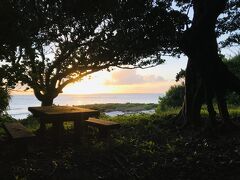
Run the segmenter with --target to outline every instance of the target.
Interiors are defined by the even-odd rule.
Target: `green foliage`
[[[130,112],[135,112],[145,110],[151,110],[156,108],[157,104],[151,103],[146,104],[142,103],[122,103],[124,104],[118,103],[107,103],[105,104],[99,104],[81,105],[80,107],[88,108],[93,109],[99,110],[101,112],[117,111]]]
[[[193,129],[189,127],[181,131],[177,132],[170,120],[175,115],[142,115],[120,116],[108,119],[121,123],[121,128],[111,132],[111,136],[108,141],[99,139],[95,136],[88,136],[78,141],[75,136],[72,136],[71,131],[66,131],[61,140],[61,144],[56,147],[56,140],[48,130],[44,142],[38,141],[29,145],[31,151],[20,154],[17,148],[17,156],[13,157],[15,150],[9,143],[2,146],[0,156],[2,160],[0,164],[1,169],[0,174],[3,177],[12,177],[24,179],[39,179],[39,177],[46,179],[55,179],[61,177],[60,179],[100,179],[134,179],[156,179],[177,179],[181,180],[188,179],[196,179],[196,175],[200,179],[223,179],[231,176],[231,179],[235,179],[239,173],[239,161],[238,163],[240,137],[238,130],[223,134],[223,130],[209,137],[202,133],[202,129]],[[233,172],[226,171],[226,165],[234,167]]]
[[[240,54],[237,55],[231,58],[224,61],[227,66],[231,72],[233,72],[239,79],[240,77]]]
[[[12,122],[16,121],[16,120],[7,114],[4,114],[0,116],[0,127],[3,127],[3,124],[7,122]],[[5,130],[2,128],[0,128],[0,137],[3,135],[5,135]]]
[[[5,111],[9,104],[10,96],[8,92],[5,88],[1,87],[0,88],[0,116],[4,110]]]
[[[240,8],[239,4],[239,0],[228,0],[230,1],[225,1],[228,2],[228,6],[222,17],[220,18],[219,19],[217,26],[217,28],[219,35],[222,34],[226,34],[226,40],[224,37],[221,43],[223,47],[235,45],[239,46],[240,40],[239,24],[240,24],[239,14]],[[230,32],[232,33],[229,33]]]
[[[26,118],[21,120],[20,122],[29,129],[33,130],[37,130],[39,128],[39,124],[38,120],[31,115],[30,115]]]
[[[177,73],[176,78],[176,82],[180,81],[181,80],[185,80],[185,76],[186,74],[185,70],[182,69]]]
[[[173,108],[180,107],[182,105],[184,97],[185,92],[185,88],[184,84],[179,84],[181,85],[177,85],[171,86],[169,90],[167,91],[165,96],[163,97],[159,97],[159,103],[156,111],[159,112],[163,111],[169,108]]]
[[[3,114],[5,115],[0,116],[0,126],[4,125],[2,124],[6,122],[11,122],[16,121],[16,120],[7,114]]]
[[[235,92],[231,92],[233,93],[228,93],[227,98],[227,102],[228,104],[237,106],[240,105],[240,95]]]
[[[234,73],[239,79],[240,77],[240,54],[237,55],[229,59],[223,61],[225,62],[225,63],[232,73]],[[227,98],[227,100],[228,104],[235,105],[240,105],[240,95],[235,92],[231,92],[233,93],[228,93]]]

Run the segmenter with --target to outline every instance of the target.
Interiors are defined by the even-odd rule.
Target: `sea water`
[[[57,105],[76,105],[95,104],[116,103],[158,103],[159,96],[161,96],[164,94],[101,94],[79,95],[73,95],[61,94],[54,100],[54,104]],[[41,105],[40,101],[38,101],[34,95],[12,95],[11,97],[9,109],[7,111],[10,115],[17,119],[23,119],[27,117],[30,113],[28,110],[28,107],[36,106],[40,106]]]

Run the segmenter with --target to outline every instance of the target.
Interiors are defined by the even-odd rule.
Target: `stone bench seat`
[[[106,120],[99,119],[95,118],[89,118],[89,119],[84,121],[85,125],[90,126],[91,126],[95,127],[99,129],[99,132],[101,137],[105,137],[109,135],[109,131],[113,129],[116,129],[120,127],[120,124],[118,123]]]
[[[15,122],[10,122],[12,123],[4,123],[4,125],[3,125],[5,130],[12,140],[23,140],[35,137],[35,135],[26,128],[26,127],[19,123]]]

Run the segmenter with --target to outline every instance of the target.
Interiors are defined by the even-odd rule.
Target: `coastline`
[[[157,104],[153,103],[106,103],[104,104],[97,104],[77,105],[72,105],[75,106],[99,110],[101,114],[113,117],[120,115],[124,115],[139,114],[143,113],[146,114],[154,114],[157,106]],[[14,114],[14,110],[9,110],[6,112],[14,118],[19,120],[27,118],[31,113],[27,111],[22,111],[24,110],[19,110],[23,112],[21,113],[17,112],[19,113]]]
[[[150,110],[155,109],[156,105],[145,105],[148,104],[157,104],[158,102],[159,96],[162,96],[162,94],[121,94],[89,95],[64,95],[62,94],[53,101],[55,105],[78,106],[85,106],[92,109],[96,108],[102,112],[103,110],[111,116],[114,115],[126,114],[141,113],[141,111]],[[28,107],[41,106],[40,102],[32,95],[13,95],[11,98],[10,105],[7,111],[7,113],[17,119],[23,119],[27,117],[31,113],[28,111]]]

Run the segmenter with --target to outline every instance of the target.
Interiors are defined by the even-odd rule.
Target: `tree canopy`
[[[150,65],[154,66],[163,62],[162,55],[173,55],[179,52],[176,39],[184,28],[184,25],[188,19],[186,15],[172,9],[171,4],[149,1],[123,1],[105,2],[109,6],[104,6],[99,2],[92,1],[88,7],[85,1],[74,1],[70,2],[61,0],[50,1],[17,1],[12,0],[8,4],[14,15],[17,14],[16,20],[21,38],[18,42],[10,46],[8,42],[4,43],[1,49],[1,59],[7,64],[3,67],[8,72],[8,77],[27,85],[34,90],[36,97],[41,101],[43,105],[51,105],[55,97],[62,92],[63,88],[70,83],[81,80],[83,77],[100,70],[109,68],[114,66],[131,65],[134,67],[144,67]]]

